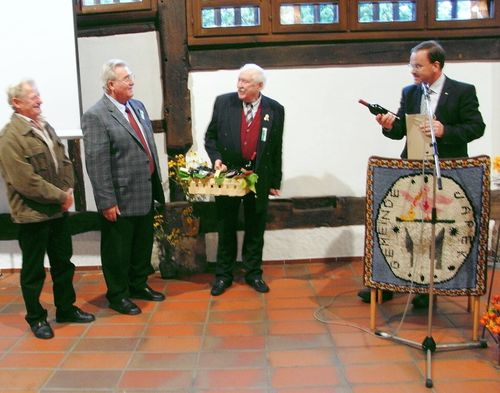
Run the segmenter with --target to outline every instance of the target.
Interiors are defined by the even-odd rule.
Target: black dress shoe
[[[47,321],[43,320],[44,321],[39,321],[30,325],[31,329],[35,336],[36,337],[40,339],[50,339],[54,337],[54,333],[51,327],[48,323]]]
[[[131,315],[136,315],[141,313],[141,309],[134,303],[128,299],[124,298],[119,301],[115,303],[110,303],[109,306],[112,309],[122,314]]]
[[[85,312],[78,307],[74,306],[72,310],[68,312],[60,312],[56,311],[56,322],[61,323],[89,323],[95,321],[95,315]]]
[[[369,288],[362,288],[358,293],[358,297],[360,297],[362,301],[366,303],[370,303],[371,299],[371,289]],[[382,290],[382,302],[387,301],[392,299],[393,297],[393,292],[390,291]]]
[[[247,284],[254,288],[257,292],[263,293],[267,293],[270,289],[268,285],[264,282],[262,278],[256,278],[254,279],[246,279]]]
[[[215,296],[219,296],[220,295],[224,292],[226,288],[230,287],[232,284],[232,282],[225,281],[221,279],[218,279],[213,285],[212,289],[211,290],[211,295]]]
[[[161,301],[165,300],[165,295],[159,292],[154,290],[148,286],[144,288],[139,290],[131,291],[130,297],[135,299],[139,299],[153,301]]]

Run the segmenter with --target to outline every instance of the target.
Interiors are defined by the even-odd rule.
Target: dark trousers
[[[42,222],[19,224],[19,244],[22,251],[22,266],[20,278],[21,289],[27,312],[25,319],[30,324],[47,319],[47,310],[42,307],[39,300],[46,275],[44,267],[44,259],[46,252],[50,265],[50,272],[53,283],[54,304],[59,312],[66,312],[71,310],[76,299],[75,291],[72,283],[75,269],[74,265],[70,260],[72,256],[72,244],[67,215],[66,213],[62,218],[54,219]]]
[[[261,209],[256,209],[256,199],[254,193],[249,193],[242,197],[232,197],[220,196],[215,198],[217,217],[218,243],[216,269],[215,267],[216,278],[231,282],[233,278],[233,270],[237,255],[237,236],[239,209],[243,201],[244,225],[244,238],[242,248],[242,260],[246,279],[262,278],[262,255],[264,243],[264,233],[266,225],[267,213],[267,205]]]
[[[107,286],[106,297],[110,303],[116,303],[121,299],[130,297],[130,291],[139,290],[146,286],[147,277],[154,272],[151,263],[151,257],[153,241],[153,210],[144,216],[124,217],[119,216],[116,222],[110,222],[101,215],[101,256],[103,273]]]

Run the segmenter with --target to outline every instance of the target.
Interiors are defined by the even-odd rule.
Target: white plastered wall
[[[397,110],[402,86],[412,82],[406,64],[399,65],[276,69],[267,69],[268,81],[263,93],[283,103],[286,110],[286,118],[283,157],[284,161],[283,198],[326,195],[347,196],[364,196],[366,164],[370,155],[398,157],[404,141],[393,141],[383,137],[371,114],[357,102],[359,98],[378,103],[392,110]],[[153,32],[106,37],[78,39],[83,106],[85,110],[102,96],[99,76],[101,64],[109,58],[121,58],[129,62],[136,75],[136,97],[144,102],[152,119],[160,119],[162,107],[160,60],[157,34]],[[363,256],[364,226],[267,231],[264,252],[264,260],[281,260],[357,256]],[[478,62],[470,63],[448,62],[444,71],[449,77],[474,84],[477,89],[481,109],[487,128],[484,137],[470,144],[470,155],[486,154],[493,155],[500,150],[500,137],[496,131],[500,125],[500,113],[493,110],[500,106],[500,62]],[[192,72],[189,78],[193,125],[194,148],[202,152],[204,134],[210,118],[215,97],[219,94],[235,90],[237,70],[209,72]],[[80,265],[99,265],[99,233],[88,233],[73,237],[75,252],[74,263]],[[0,268],[20,268],[19,250],[16,242],[1,242]],[[166,167],[167,161],[164,146],[164,135],[157,135],[157,143],[162,162],[162,176],[167,179]],[[207,237],[207,255],[209,260],[215,260],[215,235],[210,233]],[[87,202],[90,210],[95,209],[90,184],[86,180]]]

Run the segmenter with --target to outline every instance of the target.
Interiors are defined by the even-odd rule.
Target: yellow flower
[[[480,322],[483,325],[491,332],[495,334],[500,333],[500,295],[495,295],[492,300],[488,307],[488,309],[482,316]]]
[[[499,172],[500,172],[500,156],[495,156],[494,160],[493,161],[493,167],[494,171]]]

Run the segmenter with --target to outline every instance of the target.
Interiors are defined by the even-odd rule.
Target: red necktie
[[[137,123],[133,115],[128,107],[126,107],[125,110],[127,114],[130,124],[135,132],[140,141],[143,146],[146,153],[148,157],[149,163],[149,170],[151,174],[154,172],[155,166],[153,158],[146,142],[138,124]]]

